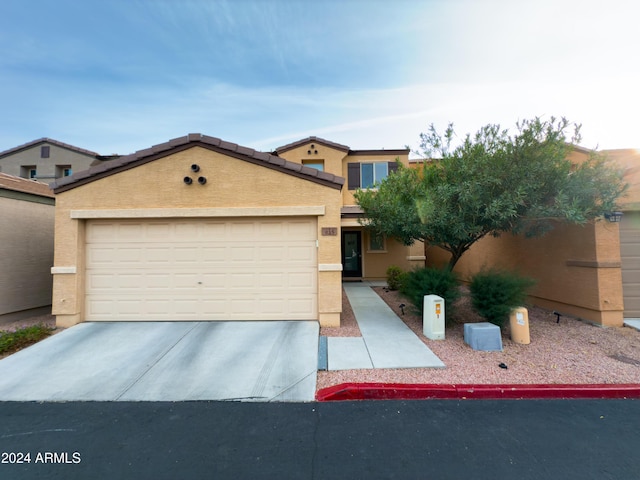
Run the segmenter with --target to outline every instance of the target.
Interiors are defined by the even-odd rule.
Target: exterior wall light
[[[191,167],[192,172],[199,172],[200,170],[200,169],[199,165],[195,164],[192,164]]]
[[[202,176],[198,177],[198,183],[202,185],[206,184],[207,180],[206,177]]]
[[[183,179],[184,183],[187,185],[191,185],[193,181],[190,177],[186,176]]]
[[[614,212],[606,212],[604,215],[607,220],[612,223],[618,223],[620,222],[623,215],[623,212],[616,211]]]

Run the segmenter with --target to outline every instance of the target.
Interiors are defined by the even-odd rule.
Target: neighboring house
[[[640,318],[640,151],[633,149],[621,149],[617,150],[606,150],[602,152],[613,162],[622,168],[625,174],[625,181],[630,185],[626,196],[621,199],[621,210],[623,214],[619,225],[620,231],[620,249],[624,314],[624,318]]]
[[[2,250],[0,257],[0,324],[33,315],[47,314],[51,312],[52,281],[50,271],[53,264],[55,203],[53,194],[46,184],[0,173],[0,243]]]
[[[628,195],[621,199],[624,213],[621,224],[602,219],[584,226],[573,226],[559,223],[553,231],[542,237],[529,239],[505,233],[498,238],[486,237],[473,246],[461,259],[454,270],[466,281],[483,268],[494,267],[515,271],[533,278],[537,281],[530,297],[531,303],[545,308],[578,317],[594,323],[606,326],[622,326],[624,318],[640,318],[640,157],[637,151],[626,150],[601,152],[625,169],[625,180],[630,186]],[[429,247],[427,251],[428,263],[435,266],[440,266],[448,262],[449,254],[436,247]],[[592,151],[577,147],[570,157],[573,162],[580,162],[587,158]]]
[[[103,157],[94,152],[63,143],[49,138],[41,138],[13,148],[0,152],[0,171],[7,174],[43,182],[50,183],[59,178],[70,176],[73,172],[85,170],[112,157]]]
[[[343,275],[350,278],[384,278],[387,265],[398,264],[406,268],[425,259],[421,255],[412,258],[407,248],[392,240],[370,238],[356,220],[361,213],[352,196],[355,188],[371,186],[395,168],[396,159],[408,165],[408,150],[355,150],[314,136],[279,148],[271,155],[201,134],[190,134],[57,180],[52,186],[56,195],[56,217],[53,310],[59,325],[69,326],[82,321],[185,320],[318,320],[322,326],[339,326]]]

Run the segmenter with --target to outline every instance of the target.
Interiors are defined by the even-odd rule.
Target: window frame
[[[389,176],[389,161],[381,161],[379,162],[360,162],[360,188],[365,189],[370,189],[375,188],[375,185],[379,183],[383,180]],[[364,180],[364,166],[371,166],[372,182],[366,186]],[[385,166],[385,172],[383,178],[378,178],[378,171],[380,166]]]
[[[387,253],[387,239],[385,234],[380,235],[380,248],[374,248],[373,241],[378,238],[373,232],[369,231],[367,241],[367,253],[377,254],[378,253]]]
[[[313,168],[319,171],[325,172],[324,171],[324,160],[320,159],[322,160],[312,159],[314,160],[302,160],[302,165],[309,168]]]

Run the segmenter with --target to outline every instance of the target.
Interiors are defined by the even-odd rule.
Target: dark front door
[[[342,231],[342,253],[343,277],[362,277],[362,261],[361,238],[361,231]]]

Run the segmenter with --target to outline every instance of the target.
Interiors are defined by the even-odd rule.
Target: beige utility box
[[[529,324],[528,317],[528,310],[523,307],[519,307],[511,311],[510,318],[510,330],[511,338],[515,343],[524,344],[529,344],[530,342]]]
[[[423,301],[423,332],[426,337],[433,340],[443,340],[445,337],[445,302],[443,298],[436,295],[425,295]]]

